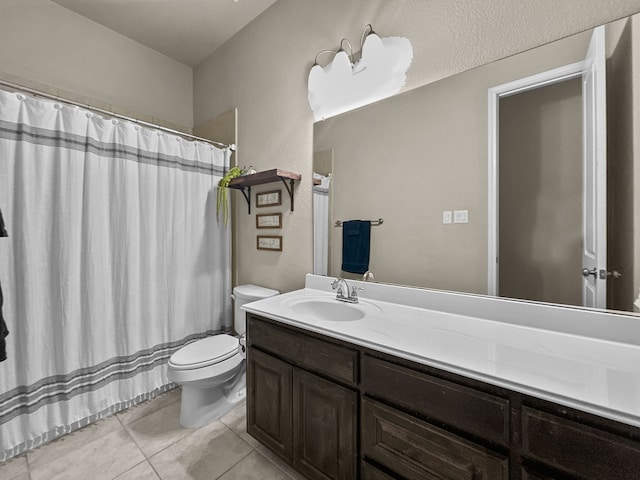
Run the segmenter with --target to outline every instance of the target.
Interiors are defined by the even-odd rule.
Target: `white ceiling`
[[[191,67],[197,65],[230,38],[275,2],[275,0],[90,0],[52,0],[57,3],[81,15]]]

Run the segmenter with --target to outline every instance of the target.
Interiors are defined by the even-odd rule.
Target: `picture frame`
[[[278,251],[282,251],[283,247],[283,236],[271,236],[257,235],[257,249],[259,250]]]
[[[282,213],[273,213],[269,214],[256,214],[256,229],[273,229],[282,227]]]
[[[256,205],[258,208],[265,207],[274,206],[278,206],[282,204],[282,199],[281,190],[281,189],[264,192],[256,193]]]

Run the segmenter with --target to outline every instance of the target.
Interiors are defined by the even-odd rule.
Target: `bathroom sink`
[[[299,315],[303,315],[309,319],[316,320],[326,321],[345,322],[363,319],[365,316],[380,313],[381,309],[371,304],[362,302],[354,304],[339,301],[334,298],[320,297],[321,298],[299,298],[288,303],[287,306],[292,312]]]

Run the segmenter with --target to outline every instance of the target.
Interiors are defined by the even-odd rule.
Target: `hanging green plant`
[[[220,210],[223,210],[223,221],[225,226],[227,226],[229,217],[228,200],[228,186],[231,180],[243,174],[244,170],[236,166],[230,169],[218,183],[216,214],[217,221],[219,221]]]

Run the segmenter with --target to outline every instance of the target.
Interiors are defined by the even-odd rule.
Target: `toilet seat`
[[[181,348],[172,355],[169,360],[169,366],[176,370],[189,370],[202,368],[220,363],[239,354],[238,348],[239,344],[238,338],[225,334],[220,334],[198,340]]]

